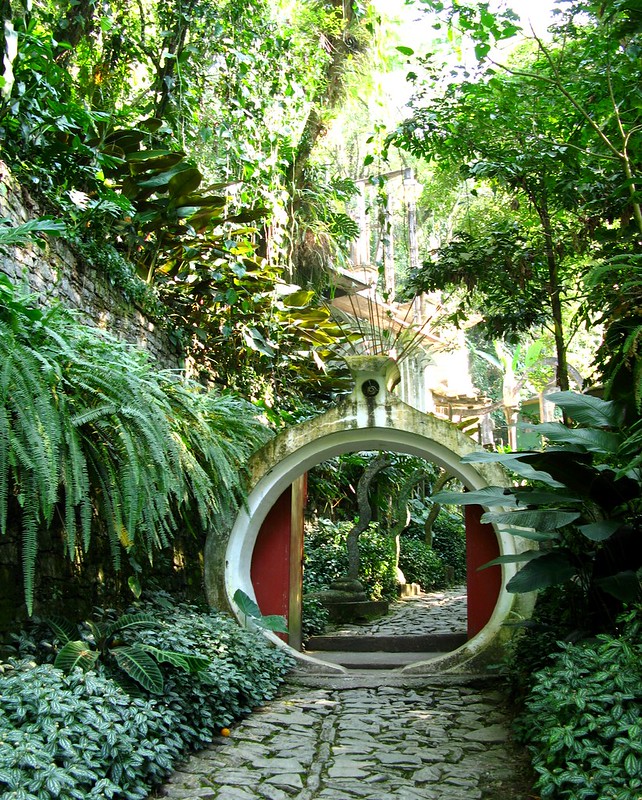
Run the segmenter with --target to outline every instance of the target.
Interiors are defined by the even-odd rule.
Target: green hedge
[[[399,565],[407,582],[420,584],[423,591],[429,591],[436,588],[443,588],[446,583],[446,576],[443,562],[437,553],[423,542],[416,539],[406,539],[402,536],[401,541]]]

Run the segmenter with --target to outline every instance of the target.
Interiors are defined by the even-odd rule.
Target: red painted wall
[[[290,552],[290,535],[292,494],[290,486],[276,502],[268,514],[260,530],[253,552],[251,568],[251,578],[259,607],[263,615],[283,615],[287,620],[289,613]]]
[[[468,609],[468,638],[472,637],[485,627],[493,613],[501,588],[501,566],[495,566],[479,571],[479,567],[500,555],[498,542],[492,525],[479,522],[484,511],[480,505],[464,505],[466,532]]]

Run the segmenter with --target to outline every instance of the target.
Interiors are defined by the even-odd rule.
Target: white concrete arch
[[[453,474],[471,491],[491,485],[509,485],[509,480],[503,470],[495,464],[470,464],[461,462],[461,456],[479,448],[476,444],[450,423],[417,411],[401,402],[384,388],[391,384],[389,360],[361,359],[360,369],[355,370],[356,386],[351,396],[344,402],[321,416],[281,433],[253,457],[250,466],[252,473],[247,501],[228,531],[213,532],[208,538],[205,557],[205,579],[208,598],[216,607],[229,607],[236,613],[232,597],[239,588],[251,597],[255,597],[250,575],[252,555],[261,526],[274,503],[294,480],[315,465],[340,454],[365,450],[389,450],[413,455],[438,464]],[[483,653],[492,660],[503,637],[502,623],[512,614],[527,615],[531,604],[530,598],[510,594],[502,589],[490,621],[483,630],[458,650],[440,659],[405,668],[410,671],[468,667]],[[515,554],[527,548],[525,541],[496,529],[500,554]],[[502,565],[502,587],[516,571],[514,564]],[[291,650],[298,659],[317,666],[323,663]],[[279,647],[289,647],[276,637],[270,636]],[[340,668],[322,664],[328,671],[344,671]],[[373,395],[373,382],[380,387]]]

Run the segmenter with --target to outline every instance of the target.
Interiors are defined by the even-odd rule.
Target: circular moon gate
[[[437,464],[458,478],[467,489],[476,490],[491,485],[507,486],[510,482],[503,469],[494,463],[461,463],[461,456],[481,449],[453,424],[415,410],[389,392],[395,380],[396,365],[388,359],[380,357],[359,357],[350,364],[355,380],[354,390],[347,399],[324,414],[280,433],[252,457],[250,464],[250,487],[246,505],[226,530],[211,531],[205,550],[205,585],[209,603],[218,608],[227,608],[239,615],[232,597],[238,588],[254,599],[255,595],[250,573],[255,543],[267,514],[284,491],[306,471],[329,458],[348,452],[364,450],[386,450],[406,453]],[[515,564],[503,564],[500,589],[493,612],[484,628],[457,650],[439,658],[407,666],[403,672],[428,672],[477,668],[498,658],[509,634],[502,625],[511,615],[528,616],[532,607],[532,597],[507,593],[503,588],[516,570]],[[514,555],[529,547],[526,541],[495,528],[499,555]],[[343,668],[321,662],[295,651],[271,633],[267,635],[277,644],[290,650],[304,667],[331,672],[344,672]]]

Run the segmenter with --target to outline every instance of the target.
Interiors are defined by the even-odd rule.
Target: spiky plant
[[[79,551],[87,552],[93,535],[106,531],[114,567],[118,570],[123,550],[152,559],[154,551],[167,546],[184,518],[195,508],[205,529],[219,514],[231,511],[242,496],[241,470],[250,453],[268,436],[250,405],[237,399],[207,392],[199,385],[153,369],[144,354],[132,346],[91,327],[81,325],[71,313],[57,307],[45,312],[17,295],[8,279],[0,279],[0,533],[7,533],[10,494],[15,495],[20,509],[25,597],[28,611],[32,611],[39,532],[51,526],[56,512],[61,514],[66,555],[73,561]]]

